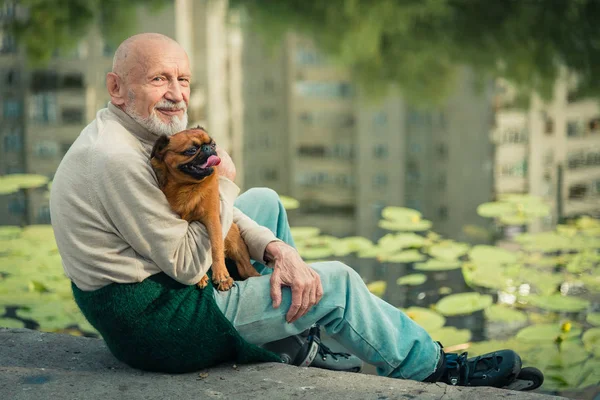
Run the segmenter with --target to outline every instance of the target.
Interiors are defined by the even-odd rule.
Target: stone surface
[[[102,340],[41,332],[24,329],[0,329],[0,399],[20,400],[25,399],[100,399],[104,400],[121,399],[133,400],[138,399],[251,399],[316,399],[339,400],[434,399],[488,400],[501,399],[559,399],[555,397],[538,394],[486,388],[467,388],[392,379],[369,375],[334,372],[311,368],[302,368],[273,363],[234,366],[229,364],[197,373],[176,375],[144,372],[130,368],[119,362],[109,353]]]

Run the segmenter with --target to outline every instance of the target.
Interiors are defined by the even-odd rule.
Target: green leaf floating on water
[[[523,323],[527,322],[527,316],[525,313],[503,305],[492,304],[490,307],[484,310],[485,315],[487,320],[496,322],[519,323]]]
[[[491,295],[483,295],[477,292],[468,292],[466,293],[461,293],[447,296],[443,298],[437,303],[435,307],[438,312],[445,316],[450,316],[470,314],[474,312],[482,310],[490,306],[493,301]]]
[[[560,324],[552,324],[544,324],[532,325],[524,328],[517,333],[516,338],[528,342],[533,342],[541,344],[541,343],[546,342],[550,344],[553,343],[556,338],[560,336],[566,340],[578,338],[581,333],[582,329],[573,325],[569,332],[562,332]]]
[[[334,246],[334,256],[344,256],[354,252],[359,252],[367,250],[373,248],[374,246],[373,242],[366,238],[358,236],[342,238],[337,241]]]
[[[416,286],[423,284],[427,279],[427,276],[423,274],[410,274],[397,279],[396,283],[399,285],[403,285]]]
[[[600,357],[600,328],[592,328],[588,330],[583,334],[582,340],[587,351],[591,353],[596,357]]]
[[[445,317],[434,311],[430,309],[418,307],[411,307],[406,309],[401,309],[410,318],[423,328],[428,332],[432,332],[438,330],[444,326],[446,320]]]
[[[587,322],[592,325],[596,326],[600,326],[600,313],[589,313],[586,318]]]
[[[499,264],[497,265],[511,264],[517,262],[518,258],[517,254],[501,248],[493,246],[483,245],[479,245],[473,247],[469,252],[469,257],[472,261],[490,264]]]
[[[393,263],[408,263],[422,261],[427,257],[420,253],[416,250],[407,250],[395,254],[382,256],[380,259],[381,261]]]
[[[300,204],[299,201],[291,197],[287,196],[280,195],[279,197],[281,202],[283,206],[286,210],[291,210],[299,208]]]
[[[473,264],[469,263],[464,263],[462,270],[464,279],[467,284],[472,287],[479,287],[502,290],[508,287],[512,284],[513,280],[507,276],[504,269],[500,266],[496,265],[488,267],[477,267]]]
[[[330,246],[318,247],[308,247],[298,246],[297,249],[302,258],[306,260],[310,260],[323,259],[329,257],[333,255],[333,250]]]
[[[460,257],[468,252],[470,247],[468,244],[463,243],[459,243],[451,241],[445,241],[430,247],[428,253],[433,257],[441,260],[454,261],[459,259]]]
[[[382,218],[393,221],[398,221],[413,220],[420,219],[422,215],[419,211],[413,209],[402,207],[397,207],[391,206],[385,207],[382,211]]]
[[[498,202],[489,202],[481,204],[477,208],[477,214],[483,217],[488,218],[493,218],[500,217],[504,215],[509,215],[515,212],[515,207],[512,203]]]
[[[23,321],[11,318],[0,318],[0,327],[7,328],[23,328],[25,327],[25,323]]]
[[[454,327],[443,327],[443,328],[430,332],[429,331],[430,335],[434,341],[439,341],[445,347],[457,345],[469,342],[472,336],[470,331],[466,329],[458,329]]]
[[[2,240],[15,239],[19,237],[23,229],[17,226],[0,226],[0,240]],[[0,249],[0,254],[2,251],[0,247]]]
[[[412,233],[407,233],[391,234],[387,234],[378,240],[378,245],[384,251],[388,251],[393,252],[409,248],[420,248],[427,243],[427,239],[422,236]]]
[[[378,223],[378,227],[386,230],[397,231],[425,231],[431,228],[432,222],[427,220],[409,221],[398,221],[380,220]]]
[[[554,295],[540,296],[532,295],[524,298],[530,304],[549,311],[566,312],[575,312],[582,311],[588,308],[591,303],[587,300],[570,296],[563,296],[559,294],[552,294]]]
[[[39,187],[47,184],[49,180],[47,176],[32,174],[10,174],[8,175],[0,176],[0,187],[15,185],[22,189],[33,188]]]
[[[382,297],[385,293],[387,286],[387,285],[386,281],[380,280],[378,281],[374,281],[368,284],[367,285],[368,290],[373,294],[379,297]]]
[[[315,227],[293,227],[289,229],[295,241],[300,241],[307,238],[317,236],[320,234],[320,229]]]
[[[434,259],[430,259],[423,263],[418,263],[414,265],[414,270],[425,271],[442,271],[453,270],[457,269],[461,267],[461,263],[457,261],[447,261]]]

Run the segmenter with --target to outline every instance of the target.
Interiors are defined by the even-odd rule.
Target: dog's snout
[[[201,151],[204,153],[212,153],[213,151],[213,150],[210,144],[205,144],[201,146]]]

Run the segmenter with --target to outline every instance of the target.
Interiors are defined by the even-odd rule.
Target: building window
[[[54,158],[58,155],[59,151],[59,144],[53,141],[47,140],[46,141],[42,141],[35,143],[33,147],[33,151],[35,155],[41,158]]]
[[[388,178],[387,174],[383,173],[379,173],[373,177],[373,187],[377,189],[385,188],[388,184]]]
[[[300,146],[299,146],[297,151],[299,155],[303,156],[314,157],[325,157],[326,153],[326,149],[325,146],[321,145],[302,145]]]
[[[444,221],[448,219],[448,210],[447,206],[440,206],[438,209],[438,216],[441,221]]]
[[[387,125],[387,114],[384,112],[377,112],[373,117],[373,125],[377,127],[383,127]]]
[[[84,110],[80,108],[70,107],[66,107],[62,109],[61,116],[62,122],[66,124],[79,124],[84,122]]]
[[[16,47],[16,42],[15,37],[7,33],[0,31],[0,54],[12,54],[16,53],[17,48]]]
[[[583,168],[587,167],[600,165],[600,150],[592,150],[588,152],[582,151],[575,152],[568,154],[568,159],[567,164],[569,169],[574,169]]]
[[[374,157],[376,158],[383,159],[387,158],[388,154],[388,149],[387,145],[381,144],[379,144],[374,147]]]
[[[262,108],[260,112],[260,117],[264,120],[269,120],[275,118],[277,114],[277,112],[274,108],[270,107],[268,108]]]
[[[590,134],[596,134],[600,133],[600,118],[594,118],[590,120],[588,124],[588,127]]]
[[[31,88],[32,92],[45,92],[57,90],[60,88],[59,80],[59,76],[56,72],[52,71],[43,70],[33,71],[31,78]]]
[[[268,181],[273,181],[278,179],[278,170],[274,168],[267,168],[263,170],[263,178]]]
[[[22,105],[21,101],[14,99],[5,99],[3,106],[3,112],[4,118],[9,119],[16,119],[21,117],[22,113]]]
[[[332,153],[332,156],[335,158],[345,160],[350,160],[354,159],[355,154],[354,151],[354,146],[351,144],[347,144],[339,143],[334,146]]]
[[[56,92],[44,92],[31,95],[30,116],[32,120],[38,123],[56,123],[57,119],[57,109]]]
[[[17,86],[20,80],[20,76],[19,71],[12,69],[10,69],[6,71],[6,73],[4,79],[5,82],[7,87],[12,88]]]
[[[350,98],[353,94],[353,90],[351,84],[346,82],[328,82],[306,81],[301,81],[295,83],[296,93],[301,96],[313,98]]]
[[[23,137],[20,130],[14,130],[10,133],[4,136],[3,145],[4,143],[4,151],[8,153],[9,152],[18,152],[22,151],[23,147]]]
[[[500,166],[500,176],[511,177],[526,177],[528,168],[527,159],[522,161],[515,164],[506,164]]]
[[[25,198],[23,194],[22,193],[18,193],[15,197],[10,200],[8,204],[8,210],[11,215],[15,215],[19,216],[24,214],[25,212]]]
[[[584,136],[585,132],[585,126],[582,120],[571,120],[571,121],[567,121],[567,136],[570,137],[580,137]]]
[[[442,160],[446,160],[448,155],[448,152],[447,147],[445,143],[439,143],[436,147],[436,153],[438,157],[438,159]]]
[[[588,186],[584,184],[574,184],[569,187],[569,191],[568,198],[572,200],[578,200],[584,198],[587,194],[588,190]]]
[[[73,73],[69,74],[66,74],[63,76],[62,87],[66,89],[80,89],[84,88],[84,78],[82,74],[80,73]]]
[[[316,66],[325,64],[326,62],[325,58],[313,50],[307,49],[297,49],[295,56],[295,61],[297,65],[307,65]]]
[[[38,208],[36,219],[36,223],[41,224],[50,224],[51,222],[50,213],[50,209],[48,205],[44,205]]]

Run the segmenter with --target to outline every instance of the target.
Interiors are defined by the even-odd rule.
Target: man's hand
[[[227,178],[232,181],[234,181],[236,177],[236,168],[231,158],[226,151],[221,148],[217,147],[217,154],[221,161],[218,167],[217,166],[217,171],[218,175]]]
[[[318,303],[321,299],[323,294],[323,289],[319,275],[302,260],[296,249],[282,242],[272,242],[267,245],[265,252],[265,258],[268,262],[268,265],[273,268],[273,272],[271,276],[271,295],[274,309],[280,306],[282,298],[281,286],[288,286],[291,288],[292,296],[291,306],[286,316],[286,322],[292,323],[307,313],[311,307]]]

